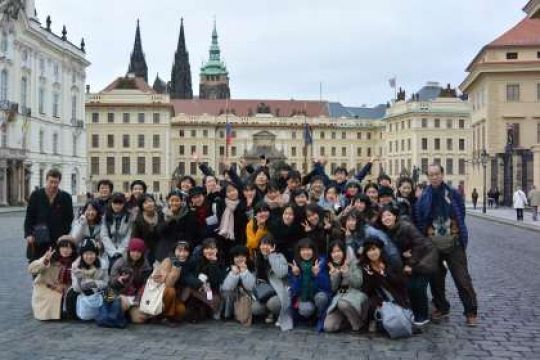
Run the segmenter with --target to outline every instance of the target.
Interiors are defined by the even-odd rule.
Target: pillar
[[[0,206],[6,206],[8,205],[7,194],[7,162],[4,160],[0,160]]]
[[[540,189],[540,144],[537,144],[532,146],[531,150],[533,155],[533,184],[537,187],[535,188]]]

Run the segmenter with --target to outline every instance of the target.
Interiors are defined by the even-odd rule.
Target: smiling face
[[[370,199],[373,202],[378,203],[378,190],[372,187],[371,187],[366,190],[366,194]]]
[[[308,202],[308,198],[307,197],[304,193],[300,193],[299,195],[295,196],[294,201],[297,206],[302,207],[306,206]]]
[[[174,213],[178,212],[181,208],[183,204],[181,197],[174,195],[173,195],[169,197],[168,202],[169,207],[172,212]]]
[[[371,262],[376,262],[380,260],[381,254],[381,250],[376,246],[369,246],[371,247],[367,250],[366,254],[368,258]]]
[[[217,246],[213,245],[212,246],[208,246],[203,249],[203,256],[208,260],[216,256],[217,256],[218,252]]]
[[[63,246],[62,245],[59,249],[59,253],[61,257],[66,258],[70,257],[73,253],[73,250],[71,246],[67,245]]]
[[[336,246],[333,247],[331,253],[331,257],[332,261],[336,264],[341,264],[343,260],[345,255],[340,247],[336,245]]]
[[[361,212],[365,211],[366,207],[366,203],[365,202],[360,200],[356,200],[354,204],[354,209],[360,212]]]
[[[207,192],[211,193],[215,191],[217,186],[217,180],[215,177],[211,176],[207,176],[205,183],[205,184],[207,191]]]
[[[291,225],[294,221],[294,212],[292,208],[291,207],[287,207],[283,212],[282,218],[285,225]]]
[[[94,205],[88,205],[86,209],[84,214],[86,219],[89,224],[93,224],[97,220],[97,216],[98,212],[93,206]]]
[[[399,191],[402,197],[408,198],[410,195],[412,191],[412,184],[406,181],[405,181],[400,185],[399,190]]]
[[[142,206],[144,212],[148,213],[152,213],[155,211],[155,207],[156,207],[155,201],[150,198],[146,198],[143,203]]]
[[[437,188],[442,184],[444,176],[440,166],[436,165],[432,165],[428,167],[428,169],[427,176],[432,187]]]
[[[136,199],[140,199],[144,193],[144,189],[142,185],[138,184],[134,185],[131,191],[131,193]]]
[[[193,186],[191,182],[191,181],[186,179],[186,180],[181,181],[180,186],[180,188],[183,192],[188,193],[189,191]]]
[[[245,265],[247,261],[247,259],[245,255],[236,255],[233,260],[234,264],[239,267]]]
[[[82,254],[82,258],[85,263],[89,266],[91,266],[94,264],[97,257],[95,252],[93,251],[86,251]]]
[[[183,246],[177,246],[175,249],[175,255],[177,259],[183,262],[187,261],[187,260],[189,257],[190,253],[187,247]]]
[[[111,193],[111,189],[109,185],[107,184],[101,184],[99,187],[98,191],[98,195],[100,199],[107,199],[110,197]]]
[[[308,247],[304,247],[299,250],[299,252],[300,258],[305,261],[309,261],[312,260],[314,254],[313,249],[312,249]]]
[[[237,189],[233,186],[229,186],[231,185],[227,186],[226,195],[227,198],[233,201],[234,201],[238,200],[239,196],[239,193]]]
[[[274,246],[266,242],[261,242],[260,246],[259,247],[260,250],[262,255],[264,256],[268,256],[272,251],[273,247]]]
[[[306,214],[307,219],[312,226],[316,226],[319,222],[320,218],[319,219],[319,215],[317,212],[307,211]]]
[[[267,175],[263,172],[262,171],[258,173],[255,179],[255,184],[258,186],[263,186],[267,184],[268,183],[268,179]]]
[[[356,217],[352,216],[349,216],[346,221],[346,229],[352,232],[356,230],[357,221]]]
[[[392,228],[395,226],[397,219],[397,218],[392,212],[388,211],[383,211],[383,212],[381,215],[381,221],[384,226],[388,228]]]

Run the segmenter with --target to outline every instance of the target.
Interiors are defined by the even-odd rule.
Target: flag
[[[397,80],[395,76],[394,77],[388,80],[389,84],[390,87],[394,89],[396,88],[396,80]]]
[[[304,130],[303,134],[304,140],[304,144],[305,146],[312,145],[313,143],[313,139],[311,126],[306,122],[304,124]]]
[[[232,132],[233,132],[232,128],[232,124],[227,120],[226,124],[225,125],[226,144],[227,145],[231,145],[232,141]]]

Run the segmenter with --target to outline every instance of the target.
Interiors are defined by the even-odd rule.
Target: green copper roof
[[[220,50],[218,42],[218,37],[215,19],[214,21],[214,26],[212,34],[212,41],[209,52],[209,60],[201,68],[201,75],[228,75],[228,72],[224,63],[220,59]]]

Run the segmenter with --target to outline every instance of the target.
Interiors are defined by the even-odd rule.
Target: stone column
[[[540,189],[540,144],[537,144],[532,146],[531,150],[533,154],[533,184],[537,187],[535,188]]]
[[[7,164],[5,160],[0,160],[0,206],[6,206],[8,205],[7,196]]]

